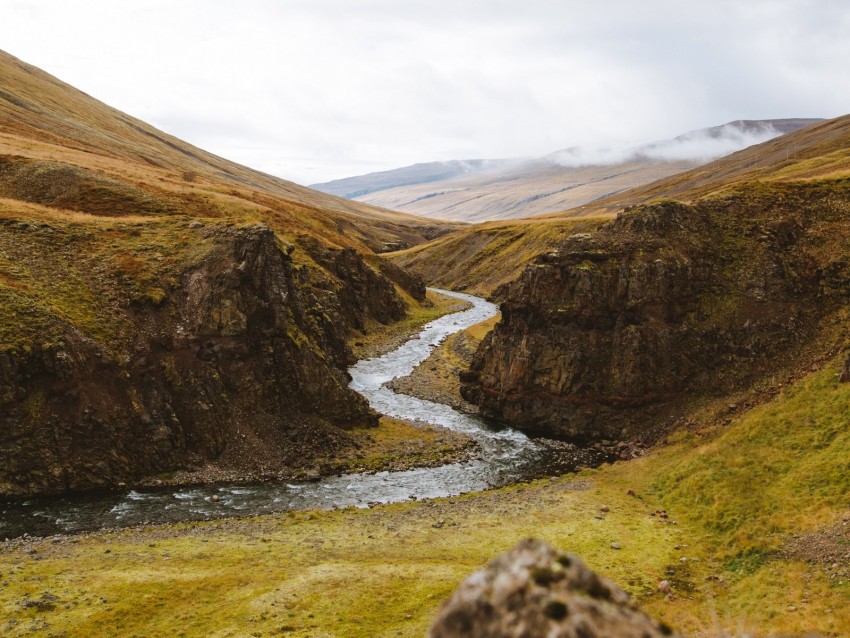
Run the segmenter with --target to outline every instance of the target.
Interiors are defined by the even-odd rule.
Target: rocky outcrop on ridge
[[[107,241],[117,242],[113,261],[124,269],[95,261],[88,279],[80,282],[82,296],[89,285],[103,296],[97,309],[111,318],[109,338],[85,327],[93,322],[87,317],[72,322],[85,308],[83,296],[66,311],[46,313],[45,307],[60,308],[55,298],[23,302],[18,330],[43,319],[31,337],[4,347],[0,354],[0,494],[7,497],[68,492],[114,485],[167,470],[196,467],[210,460],[237,462],[240,450],[250,450],[250,462],[277,468],[301,461],[317,451],[328,453],[345,442],[347,426],[376,422],[376,416],[362,397],[349,389],[345,369],[352,356],[345,342],[347,305],[360,304],[365,314],[392,297],[390,282],[379,283],[380,300],[371,299],[376,286],[349,284],[346,275],[373,272],[355,251],[343,251],[339,273],[350,300],[311,284],[317,272],[292,264],[292,246],[279,241],[267,225],[208,225],[184,222],[169,240],[179,253],[199,253],[160,281],[147,281],[147,264],[124,254],[151,227],[126,225],[91,238],[92,246],[103,247]],[[58,247],[54,257],[57,270],[64,250],[73,258],[92,231],[80,231],[80,240],[63,239],[63,227],[10,222],[3,230],[7,249],[39,251],[41,240]],[[131,269],[141,272],[132,274],[155,291],[132,295]],[[7,292],[11,304],[28,290],[23,285]],[[383,319],[390,320],[404,309],[398,299]],[[172,259],[156,254],[151,259],[152,269]]]
[[[636,608],[628,595],[615,584],[591,571],[575,555],[562,553],[542,541],[526,540],[518,544],[515,548],[490,562],[486,568],[469,576],[443,605],[427,634],[428,638],[465,638],[471,636],[485,636],[492,638],[545,637],[550,638],[651,638],[677,635],[668,627],[650,618]]]
[[[462,374],[462,394],[486,414],[536,434],[570,440],[589,441],[640,436],[645,428],[675,415],[677,406],[693,397],[728,392],[777,369],[782,358],[789,358],[818,334],[823,322],[850,302],[850,251],[847,244],[850,215],[850,185],[841,182],[760,186],[690,205],[667,201],[626,211],[596,233],[571,236],[558,251],[539,257],[506,291],[501,321],[480,346],[470,370]]]
[[[297,243],[325,270],[333,276],[322,285],[339,300],[340,310],[348,328],[363,331],[369,319],[385,324],[400,320],[406,313],[406,305],[397,292],[394,283],[417,300],[425,300],[425,286],[420,277],[408,273],[399,267],[382,259],[378,260],[379,270],[366,262],[361,254],[352,248],[335,249],[325,246],[312,237],[302,235]]]

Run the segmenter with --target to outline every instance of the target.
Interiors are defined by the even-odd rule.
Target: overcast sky
[[[837,116],[850,111],[850,2],[846,0],[705,0],[511,0],[2,0],[0,7],[0,47],[105,102],[214,153],[304,184],[431,160],[536,156],[574,145],[630,144],[671,137],[686,131],[740,119]]]

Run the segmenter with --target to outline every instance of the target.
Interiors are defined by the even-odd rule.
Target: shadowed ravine
[[[24,534],[41,535],[161,522],[171,522],[251,515],[298,509],[328,509],[425,498],[444,497],[503,485],[544,474],[553,462],[551,453],[516,430],[495,427],[479,417],[463,414],[447,406],[395,393],[384,385],[394,378],[406,376],[448,336],[494,316],[498,307],[482,299],[464,294],[439,290],[443,294],[472,302],[473,308],[444,316],[428,324],[414,337],[397,349],[381,357],[360,361],[349,370],[352,377],[351,387],[366,397],[373,408],[384,414],[399,418],[424,421],[468,434],[478,442],[481,451],[477,459],[438,467],[369,474],[348,474],[309,483],[224,484],[155,490],[90,494],[50,499],[34,499],[18,503],[0,504],[0,538]]]

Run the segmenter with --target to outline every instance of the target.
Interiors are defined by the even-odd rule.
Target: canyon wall
[[[90,238],[91,245],[110,252],[74,274],[79,291],[54,290],[63,280],[62,263],[85,259],[86,239],[75,239],[73,226],[6,222],[2,228],[6,251],[23,251],[17,261],[36,271],[35,256],[55,271],[57,282],[33,281],[32,286],[48,286],[48,294],[23,297],[24,291],[6,290],[15,315],[7,325],[0,362],[0,496],[59,493],[108,486],[169,470],[196,467],[210,460],[279,469],[319,453],[330,453],[345,441],[344,430],[352,425],[375,423],[377,418],[364,399],[349,389],[346,368],[353,360],[345,341],[348,328],[362,324],[367,317],[385,322],[404,317],[405,307],[392,284],[351,249],[327,253],[333,272],[293,263],[292,253],[298,249],[279,240],[268,226],[168,222],[168,243],[177,257],[149,256],[149,264],[132,255],[148,255],[158,247],[144,235],[151,226],[110,228]],[[94,289],[92,319],[84,315],[87,292]],[[160,264],[178,259],[169,270]]]
[[[824,320],[836,321],[850,300],[850,244],[848,240],[850,189],[845,179],[827,183],[759,185],[689,205],[667,200],[626,211],[594,234],[574,234],[558,250],[541,256],[503,293],[502,320],[480,346],[470,370],[462,374],[462,394],[487,414],[532,433],[582,441],[640,436],[650,427],[676,415],[679,407],[695,397],[733,392],[759,376],[780,369],[822,332]]]

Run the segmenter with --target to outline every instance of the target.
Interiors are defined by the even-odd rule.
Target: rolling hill
[[[588,205],[559,212],[546,217],[561,218],[588,216],[612,216],[621,208],[661,198],[674,198],[687,201],[728,190],[750,182],[786,183],[843,177],[850,173],[850,115],[823,121],[780,137],[736,152],[710,163],[626,192],[599,200]]]
[[[797,181],[839,178],[850,173],[850,115],[812,125],[737,152],[715,161],[637,188],[564,211],[522,220],[509,220],[465,227],[427,243],[388,255],[398,264],[422,275],[427,280],[490,296],[502,284],[514,279],[537,256],[557,248],[566,235],[596,227],[613,218],[625,208],[663,198],[675,198],[687,202],[702,197],[717,195],[751,183],[791,183]],[[570,226],[569,220],[586,222],[580,226]],[[472,264],[471,268],[459,268],[459,264]]]
[[[146,192],[136,196],[150,199],[149,209],[157,205],[164,211],[196,212],[209,216],[239,211],[247,215],[265,215],[279,232],[313,232],[336,244],[368,250],[382,250],[385,243],[415,244],[440,233],[448,226],[321,193],[226,160],[191,145],[104,104],[0,50],[0,154],[8,157],[0,196],[26,194],[26,187],[14,192],[11,181],[28,179],[25,174],[37,172],[43,176],[48,163],[55,172],[69,167],[64,174],[64,181],[91,179],[99,185],[76,190],[73,198],[66,193],[60,203],[63,208],[88,212],[94,203],[85,196],[94,188],[111,188],[109,180],[119,182],[126,202],[130,187],[141,188]],[[18,177],[12,177],[8,162],[20,162],[26,157],[27,166]],[[50,195],[44,192],[37,203],[51,203]],[[110,202],[112,212],[118,212],[115,201]]]
[[[626,191],[693,168],[710,159],[815,123],[821,120],[797,118],[780,120],[739,121],[683,134],[673,139],[626,148],[588,149],[577,147],[559,150],[541,158],[434,162],[313,185],[316,189],[384,207],[428,217],[473,222],[535,216],[578,206]]]

